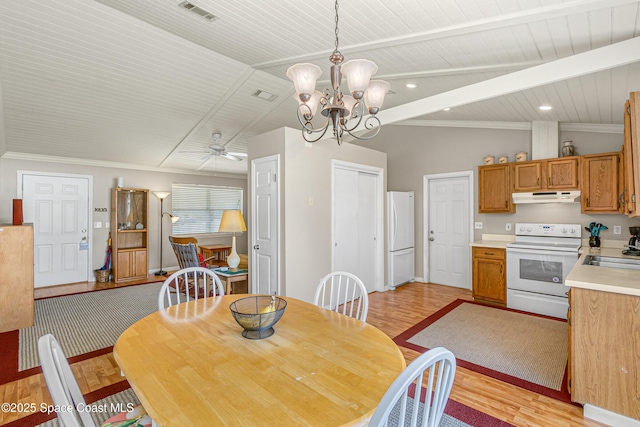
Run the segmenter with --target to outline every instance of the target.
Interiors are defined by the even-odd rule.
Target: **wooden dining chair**
[[[448,349],[441,347],[436,347],[419,356],[402,372],[389,388],[381,400],[368,425],[370,427],[381,427],[389,425],[406,426],[437,427],[439,425],[452,388],[456,369],[456,358]],[[422,388],[425,373],[427,373],[427,384]]]
[[[366,321],[368,310],[368,292],[361,279],[351,273],[342,271],[337,271],[328,274],[320,280],[315,293],[313,303],[318,306],[326,308],[361,320]]]
[[[64,353],[58,342],[53,335],[49,334],[39,337],[38,346],[38,354],[46,384],[52,399],[55,408],[71,408],[71,410],[61,410],[56,412],[60,425],[67,427],[92,427],[96,426],[90,414],[86,409],[86,403]],[[101,426],[111,426],[116,427],[120,425],[134,426],[152,426],[152,421],[142,406],[138,404],[132,411],[119,413],[105,421]],[[132,421],[137,419],[137,424]]]
[[[199,267],[189,267],[175,272],[166,279],[161,287],[158,298],[158,309],[161,310],[172,305],[200,298],[224,295],[224,288],[220,279],[213,271],[207,268]]]

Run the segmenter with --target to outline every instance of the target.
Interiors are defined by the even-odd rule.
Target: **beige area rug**
[[[452,351],[458,360],[459,365],[512,384],[562,400],[570,401],[566,386],[566,375],[568,344],[568,333],[566,321],[517,311],[486,306],[462,300],[457,300],[398,336],[393,340],[399,345],[422,352],[435,347],[442,346]]]

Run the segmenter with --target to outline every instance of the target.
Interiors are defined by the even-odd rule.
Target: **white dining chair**
[[[48,334],[39,338],[38,345],[38,354],[46,384],[52,399],[55,408],[71,408],[71,410],[61,410],[56,412],[60,425],[67,427],[92,427],[96,426],[90,414],[86,409],[86,403],[65,355],[54,335]],[[102,425],[118,425],[114,423],[135,419],[139,421],[134,425],[152,426],[152,421],[142,406],[138,405],[131,411],[117,414],[105,421]]]
[[[456,358],[448,349],[441,347],[436,347],[419,356],[404,370],[392,384],[384,395],[374,413],[368,427],[380,427],[387,426],[391,418],[396,426],[408,426],[437,427],[440,423],[454,380],[456,368]],[[424,375],[428,372],[428,380],[426,386],[422,387]],[[413,396],[409,395],[413,389]]]
[[[224,295],[224,288],[220,279],[213,271],[207,268],[199,267],[190,267],[180,270],[170,275],[164,282],[160,290],[158,297],[158,306],[159,310],[172,306],[175,302],[177,304],[195,299],[220,295]]]
[[[361,320],[366,321],[368,310],[368,292],[361,279],[351,273],[342,271],[337,271],[328,274],[320,280],[315,293],[313,303],[318,306],[326,308]]]

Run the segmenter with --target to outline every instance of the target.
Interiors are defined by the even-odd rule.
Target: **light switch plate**
[[[613,229],[613,233],[617,235],[621,234],[621,226],[614,226]]]
[[[475,229],[482,229],[483,227],[483,223],[481,222],[475,222],[474,227],[475,225]]]
[[[506,223],[506,231],[511,231],[512,225],[511,223]]]
[[[102,228],[102,222],[94,222],[94,228]]]

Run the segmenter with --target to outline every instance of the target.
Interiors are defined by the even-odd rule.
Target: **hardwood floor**
[[[595,427],[603,424],[583,419],[582,408],[555,400],[499,381],[472,371],[459,367],[450,398],[519,427],[580,426]],[[432,284],[415,283],[402,286],[391,292],[376,293],[370,294],[370,302],[368,322],[393,337],[399,334],[458,298],[472,300],[470,291]],[[84,394],[123,380],[111,353],[72,364],[72,367]],[[38,374],[24,379],[0,385],[0,394],[3,402],[20,403],[51,403],[42,375]],[[0,427],[27,414],[6,413],[0,412]],[[417,352],[401,347],[408,364],[418,356]],[[67,295],[71,287],[60,291]],[[77,292],[86,292],[90,285],[85,284],[85,289]],[[79,285],[75,289],[82,289],[82,285],[76,284],[71,286]]]

